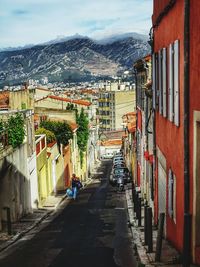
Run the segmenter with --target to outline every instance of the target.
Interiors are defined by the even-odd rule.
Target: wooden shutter
[[[167,67],[166,52],[166,48],[163,48],[162,57],[162,81],[163,97],[163,116],[166,117],[167,115]]]
[[[173,75],[173,46],[171,43],[169,46],[169,67],[168,84],[168,117],[171,122],[173,122],[173,110],[174,104],[173,106],[174,90],[174,85],[173,80],[174,82]]]
[[[158,89],[159,106],[159,113],[162,114],[162,90],[163,92],[162,87],[162,51],[161,49],[158,53],[158,80],[159,88],[158,86],[159,91]]]
[[[174,43],[174,122],[176,126],[179,126],[179,42],[177,39]]]
[[[152,57],[152,82],[153,98],[153,108],[156,109],[156,65],[155,54],[153,54]]]

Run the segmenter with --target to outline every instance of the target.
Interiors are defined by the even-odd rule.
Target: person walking
[[[72,175],[72,180],[71,178],[72,182],[72,187],[73,197],[74,201],[77,197],[78,191],[82,186],[82,185],[79,179],[74,172]]]

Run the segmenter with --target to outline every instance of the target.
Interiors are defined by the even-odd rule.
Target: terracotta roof
[[[47,97],[49,98],[61,101],[66,102],[72,103],[80,105],[88,106],[92,105],[90,104],[92,103],[86,100],[74,100],[69,98],[65,98],[57,96],[56,96],[51,95]]]
[[[130,122],[132,123],[128,123],[127,126],[129,132],[132,133],[136,131],[136,122]]]
[[[4,109],[9,107],[9,92],[1,92],[0,95],[0,109]]]
[[[131,115],[136,116],[136,112],[130,112],[125,114],[122,116],[127,116]]]
[[[39,115],[38,114],[34,114],[34,119],[35,121],[39,120]]]
[[[8,109],[9,107],[9,105],[4,105],[0,104],[0,110],[3,109]]]
[[[68,123],[72,130],[73,131],[77,129],[78,128],[78,124],[68,121],[67,123]]]
[[[102,140],[101,145],[106,146],[121,145],[122,144],[122,140],[120,139],[112,139],[114,140],[109,140],[103,141]]]

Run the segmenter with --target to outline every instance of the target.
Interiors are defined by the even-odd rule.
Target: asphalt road
[[[3,267],[115,267],[119,266],[126,267],[133,267],[137,266],[133,254],[133,246],[130,232],[127,225],[127,212],[126,207],[125,194],[116,192],[116,189],[109,185],[108,179],[111,169],[111,161],[103,161],[101,166],[98,170],[93,183],[79,193],[78,200],[64,203],[60,208],[59,215],[54,218],[48,218],[37,228],[30,232],[9,249],[0,254],[0,266]]]

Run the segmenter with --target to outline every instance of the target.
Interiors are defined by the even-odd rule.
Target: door
[[[158,216],[161,213],[165,213],[165,219],[164,232],[164,236],[166,236],[166,172],[162,165],[161,164],[159,160],[158,162]]]
[[[200,223],[200,122],[196,122],[196,136],[194,144],[195,158],[194,162],[195,166],[194,183],[194,220],[193,231],[193,238],[194,240],[193,245],[194,259],[196,264],[200,264],[200,229],[199,231]]]

